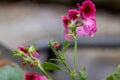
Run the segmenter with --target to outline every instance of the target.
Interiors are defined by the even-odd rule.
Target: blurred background
[[[48,55],[52,53],[47,45],[48,41],[52,39],[57,40],[61,42],[61,46],[64,40],[63,33],[63,25],[61,20],[61,16],[63,15],[67,15],[67,11],[68,9],[77,8],[76,3],[80,3],[85,0],[0,0],[0,55],[1,59],[5,59],[10,60],[14,62],[16,62],[21,66],[20,60],[12,57],[12,51],[18,47],[16,46],[22,45],[26,45],[31,43],[35,44],[36,47],[39,48],[40,56],[40,58],[43,62],[48,59],[52,55]],[[120,0],[93,0],[93,1],[96,5],[97,11],[96,16],[98,31],[93,38],[85,37],[83,37],[79,38],[78,60],[77,58],[78,63],[77,67],[78,70],[84,67],[86,67],[88,72],[88,76],[89,80],[104,80],[104,79],[109,73],[114,71],[114,69],[120,62],[120,10]],[[70,80],[69,76],[61,72],[55,71],[50,74],[55,76],[57,77],[53,77],[57,80],[64,80],[62,79]],[[67,53],[68,53],[66,57],[67,59],[68,64],[72,66],[73,64],[73,58],[72,60],[73,55],[72,51],[73,49],[72,44]],[[26,70],[29,72],[33,72],[31,71],[38,72],[37,68],[34,68],[30,69],[29,66]],[[0,64],[1,66],[4,62],[5,61],[2,62],[1,60]]]

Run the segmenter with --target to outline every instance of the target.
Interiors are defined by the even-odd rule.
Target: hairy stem
[[[48,80],[52,80],[52,79],[45,71],[39,63],[38,66],[38,67],[42,72],[48,79]]]
[[[76,65],[77,61],[77,57],[76,59],[77,53],[77,37],[75,35],[74,40],[74,73],[76,76],[76,66],[77,64]]]

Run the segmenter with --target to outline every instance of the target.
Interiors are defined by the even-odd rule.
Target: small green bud
[[[76,73],[75,72],[71,72],[71,76],[75,77],[76,75]]]
[[[29,49],[28,50],[28,51],[30,54],[36,51],[37,49],[33,46],[35,45],[31,45]]]

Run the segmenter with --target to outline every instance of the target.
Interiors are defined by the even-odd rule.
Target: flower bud
[[[54,46],[57,50],[59,47],[59,43],[55,42],[57,43],[54,43]]]
[[[39,55],[39,53],[38,52],[34,52],[33,55],[33,57],[38,57]]]

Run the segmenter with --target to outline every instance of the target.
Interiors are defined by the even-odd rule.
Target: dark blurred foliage
[[[108,10],[109,11],[113,13],[120,13],[120,0],[91,0],[96,4],[97,8],[102,9]],[[76,5],[76,3],[80,3],[85,0],[0,0],[0,2],[13,2],[24,1],[28,1],[36,3],[46,3],[59,4],[72,5]]]
[[[0,2],[13,2],[22,1],[24,0],[0,0]]]

